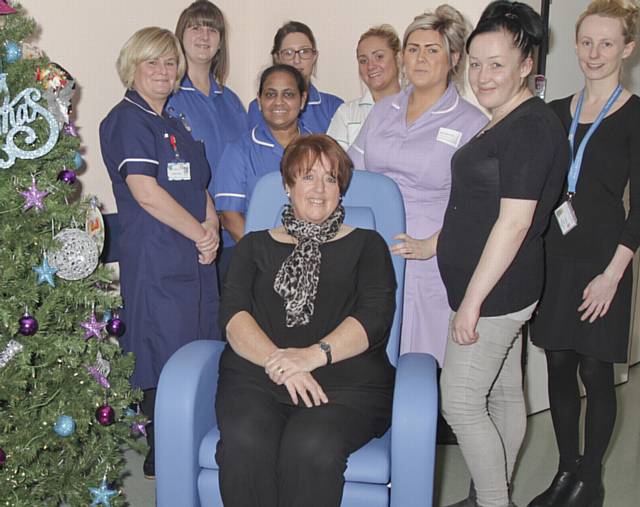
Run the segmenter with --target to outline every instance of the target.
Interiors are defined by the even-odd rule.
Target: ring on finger
[[[281,374],[284,372],[284,368],[280,367],[278,369],[278,373]]]

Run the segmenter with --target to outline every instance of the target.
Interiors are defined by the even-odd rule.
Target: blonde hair
[[[177,89],[186,69],[186,63],[178,39],[171,31],[157,27],[147,27],[137,31],[129,38],[120,51],[116,64],[116,68],[122,84],[128,89],[132,89],[134,84],[134,77],[137,65],[142,62],[155,59],[167,55],[175,56],[177,63],[177,79],[174,85],[174,91]]]
[[[622,25],[622,29],[625,45],[636,40],[639,10],[638,3],[634,0],[593,0],[587,7],[587,8],[579,17],[576,23],[576,40],[580,26],[586,17],[592,15],[597,15],[611,18],[620,19]]]
[[[460,74],[460,69],[464,69],[464,45],[471,28],[470,24],[458,10],[447,4],[442,4],[436,8],[433,12],[427,11],[422,14],[415,17],[413,22],[409,25],[405,31],[402,45],[404,50],[410,35],[417,30],[433,30],[437,32],[441,35],[443,41],[444,47],[447,52],[450,66],[449,76],[449,80],[457,78]],[[454,65],[452,56],[455,52],[459,55],[458,62]]]
[[[396,57],[400,54],[401,47],[399,38],[394,28],[388,24],[384,24],[376,26],[370,28],[360,36],[357,46],[369,37],[377,37],[383,39],[389,48],[390,48]]]

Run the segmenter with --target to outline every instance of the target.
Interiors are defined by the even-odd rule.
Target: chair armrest
[[[391,507],[431,507],[433,500],[437,415],[438,411],[437,367],[435,359],[430,354],[416,353],[409,353],[401,356],[398,361],[394,394],[391,434]]]
[[[198,340],[183,346],[168,360],[161,373],[157,390],[154,420],[156,451],[156,491],[158,507],[196,507],[200,506],[197,488],[197,481],[200,469],[198,461],[200,443],[205,435],[216,423],[214,406],[217,386],[219,357],[225,346],[225,342],[209,340]]]

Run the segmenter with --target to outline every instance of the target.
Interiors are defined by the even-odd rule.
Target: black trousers
[[[147,437],[146,437],[149,449],[146,459],[147,462],[154,464],[155,462],[154,416],[156,395],[156,388],[151,388],[143,391],[143,398],[140,404],[141,411],[147,418],[150,422],[146,425]]]
[[[376,435],[370,419],[361,412],[347,406],[331,403],[317,407],[294,406],[278,399],[270,389],[254,385],[219,390],[216,402],[216,410],[221,436],[215,457],[220,468],[219,477],[223,503],[227,507],[339,507],[342,497],[346,462],[349,454],[362,446]]]

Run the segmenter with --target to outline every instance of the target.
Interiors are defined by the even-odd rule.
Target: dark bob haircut
[[[468,54],[472,40],[478,35],[489,32],[505,31],[513,36],[514,46],[521,51],[523,59],[533,55],[533,51],[542,42],[545,32],[544,24],[539,14],[530,6],[521,2],[505,0],[496,0],[488,5],[483,12],[476,27],[468,37],[465,48]]]
[[[296,83],[296,87],[301,95],[307,91],[307,84],[304,78],[298,69],[286,64],[276,64],[264,70],[261,75],[259,84],[258,95],[262,95],[265,83],[270,76],[278,72],[283,72],[291,75]]]
[[[346,192],[352,175],[353,167],[351,160],[346,153],[334,139],[324,134],[314,134],[299,137],[287,146],[280,164],[281,172],[284,184],[290,187],[294,186],[298,176],[308,173],[313,165],[323,157],[331,164],[331,174],[337,179],[341,196]]]

